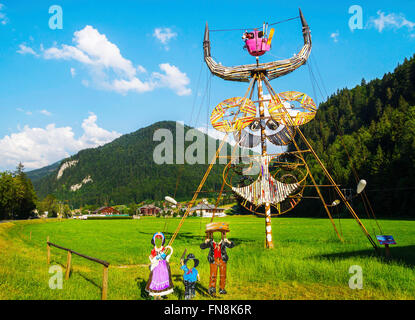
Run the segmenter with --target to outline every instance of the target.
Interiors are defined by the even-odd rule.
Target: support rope
[[[211,32],[219,32],[236,31],[244,31],[249,30],[260,29],[263,27],[257,27],[253,28],[247,28],[225,29],[218,29],[208,30]],[[270,26],[279,24],[293,20],[298,19],[301,17],[299,16],[295,16],[297,17],[289,18],[284,20],[278,21],[267,25]]]

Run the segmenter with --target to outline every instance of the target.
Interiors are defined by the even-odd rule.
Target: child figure
[[[186,300],[190,300],[195,297],[195,291],[196,281],[200,281],[200,276],[197,269],[195,268],[198,266],[199,262],[191,252],[190,254],[188,254],[185,260],[181,260],[182,267],[181,268],[184,272],[183,279],[185,287],[185,298]],[[189,269],[191,262],[192,264],[191,260],[193,260],[193,266]],[[189,262],[189,266],[187,265]]]
[[[171,273],[169,264],[169,260],[173,250],[170,246],[164,247],[165,237],[163,233],[159,232],[153,235],[151,242],[154,247],[149,257],[151,263],[150,268],[150,275],[145,289],[153,298],[158,300],[163,296],[169,294],[173,292],[173,282],[171,277]],[[166,249],[170,249],[170,253],[166,256]],[[161,241],[161,246],[160,243],[160,239]]]

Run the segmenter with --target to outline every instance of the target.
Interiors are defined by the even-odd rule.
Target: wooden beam
[[[102,291],[102,295],[101,299],[103,300],[105,300],[107,299],[108,281],[108,266],[105,266],[104,264],[103,273]]]
[[[69,279],[70,272],[71,268],[71,252],[69,249],[67,256],[67,260],[66,269],[65,278],[66,280]]]
[[[49,236],[47,236],[47,264],[50,264],[50,247],[49,240]]]

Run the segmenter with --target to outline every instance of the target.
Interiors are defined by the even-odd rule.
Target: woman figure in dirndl
[[[149,257],[151,263],[150,268],[150,275],[145,290],[152,296],[156,299],[160,299],[160,297],[169,294],[173,292],[173,285],[169,263],[170,256],[174,252],[171,246],[164,247],[165,241],[165,237],[163,233],[159,232],[153,235],[151,242],[154,247]],[[170,253],[166,255],[167,249],[170,249]],[[158,244],[160,238],[161,240],[161,244],[159,247]]]

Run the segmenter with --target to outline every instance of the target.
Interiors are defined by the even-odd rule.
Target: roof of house
[[[199,203],[198,205],[191,208],[190,211],[201,210],[214,210],[215,208],[215,205],[207,204],[203,203]],[[223,210],[223,208],[219,208],[219,207],[215,209],[217,210]]]
[[[112,211],[117,212],[119,213],[120,212],[116,209],[112,207],[108,206],[102,206],[104,207],[100,207],[100,208],[95,210],[94,212],[93,210],[93,213],[97,213],[106,210],[104,209],[108,209]]]
[[[151,205],[145,205],[139,208],[140,209],[144,209],[142,208],[149,209],[153,209],[154,208],[162,210],[160,208],[155,206],[156,205],[149,204]]]

